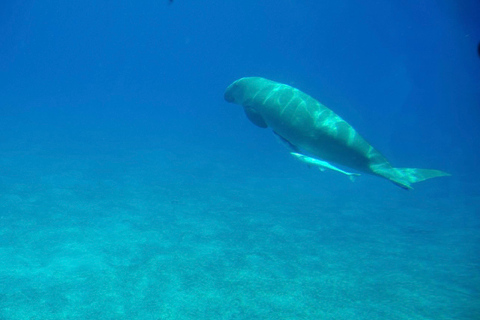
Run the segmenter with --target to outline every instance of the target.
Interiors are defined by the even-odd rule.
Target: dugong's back
[[[363,171],[371,172],[370,167],[372,163],[388,163],[384,157],[371,146],[345,121],[331,110],[310,96],[297,89],[290,86],[262,78],[252,77],[237,80],[226,89],[225,100],[243,105],[246,112],[256,112],[264,121],[270,127],[279,135],[297,147],[324,159],[348,166]]]

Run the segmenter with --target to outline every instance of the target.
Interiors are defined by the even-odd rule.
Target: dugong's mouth
[[[225,89],[224,98],[227,102],[232,103],[235,101],[233,93],[234,92],[234,88],[236,85],[235,81],[234,83],[227,87],[226,91]]]

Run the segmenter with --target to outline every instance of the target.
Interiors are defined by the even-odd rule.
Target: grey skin
[[[436,177],[449,176],[445,172],[437,170],[412,168],[394,168],[382,154],[376,150],[362,137],[358,134],[354,128],[331,110],[310,96],[297,89],[287,85],[259,77],[246,77],[233,82],[226,90],[224,96],[226,101],[243,106],[245,113],[250,121],[261,128],[269,127],[278,135],[292,146],[296,152],[301,153],[306,152],[327,161],[342,165],[365,173],[382,177],[405,189],[412,189],[411,184],[417,182]]]

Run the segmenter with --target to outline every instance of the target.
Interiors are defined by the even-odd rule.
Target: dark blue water
[[[476,49],[480,39],[480,4],[476,1],[295,1],[291,0],[239,1],[37,1],[1,1],[0,6],[0,319],[480,319],[480,187],[479,183],[480,57]],[[244,76],[260,76],[292,85],[311,95],[345,119],[396,166],[441,169],[453,175],[415,184],[413,191],[405,191],[383,179],[363,174],[353,183],[339,173],[318,171],[295,160],[269,130],[256,127],[246,118],[241,107],[224,101],[223,92],[230,83]]]

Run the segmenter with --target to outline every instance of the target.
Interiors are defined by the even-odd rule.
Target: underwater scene
[[[6,0],[0,2],[0,320],[115,319],[170,320],[193,319],[312,319],[480,320],[480,3],[476,0],[337,1],[309,0],[180,0],[112,1]]]

